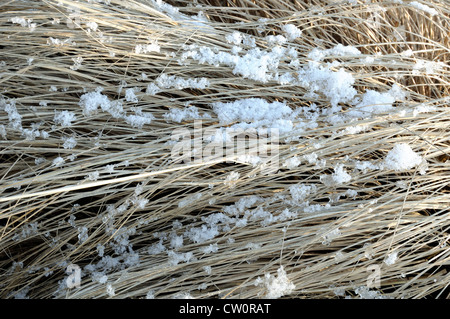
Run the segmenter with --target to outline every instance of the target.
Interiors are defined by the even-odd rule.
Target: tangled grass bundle
[[[4,298],[180,298],[415,298],[448,297],[450,175],[449,50],[449,1],[387,1],[213,0],[179,1],[142,0],[36,1],[4,1],[0,6],[0,146],[0,296]],[[174,160],[175,131],[193,132],[201,120],[202,127],[222,135],[234,128],[277,128],[280,133],[276,151],[278,168],[266,171],[260,158],[202,158],[194,162],[195,151],[182,162]]]

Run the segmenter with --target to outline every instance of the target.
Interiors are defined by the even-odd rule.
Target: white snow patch
[[[73,121],[76,121],[76,117],[75,113],[66,110],[64,111],[55,111],[54,121],[56,125],[60,125],[63,127],[69,127],[71,126]]]
[[[265,297],[272,299],[276,299],[291,293],[295,288],[295,286],[288,278],[283,266],[279,266],[281,267],[277,270],[277,276],[274,276],[268,273],[265,274],[263,282],[267,290]]]
[[[301,37],[302,33],[302,31],[296,26],[292,24],[287,24],[282,26],[282,29],[285,34],[287,39],[290,41],[292,41],[296,39],[297,38]]]
[[[439,13],[435,9],[423,4],[416,1],[412,1],[414,2],[410,2],[409,5],[417,9],[428,13],[432,16],[436,15]]]
[[[166,120],[175,122],[179,123],[183,121],[195,119],[208,119],[212,117],[210,115],[206,113],[200,114],[198,108],[195,106],[189,106],[189,107],[182,109],[175,108],[171,108],[167,114],[166,112],[163,116]]]
[[[397,261],[398,257],[398,252],[395,251],[391,253],[386,257],[385,261],[384,259],[385,264],[389,266],[394,264]]]
[[[423,160],[421,156],[414,152],[408,144],[403,143],[399,143],[394,146],[392,150],[389,151],[384,161],[384,166],[389,169],[395,170],[396,171],[400,171],[407,170],[420,165]]]

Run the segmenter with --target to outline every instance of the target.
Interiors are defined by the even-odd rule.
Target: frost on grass
[[[276,299],[289,294],[295,289],[295,286],[288,278],[283,266],[279,266],[281,267],[277,270],[277,274],[276,276],[266,273],[262,282],[257,280],[257,284],[263,283],[267,291],[265,297],[271,299]]]

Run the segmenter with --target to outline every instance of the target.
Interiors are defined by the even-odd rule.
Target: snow
[[[110,284],[108,283],[106,287],[106,291],[109,296],[110,297],[114,297],[115,295],[115,291],[114,287]]]
[[[93,21],[90,21],[86,23],[86,27],[87,27],[89,31],[95,31],[93,32],[97,31],[98,25],[97,23]]]
[[[135,47],[135,53],[138,54],[146,54],[152,52],[160,53],[160,47],[156,40],[155,42],[154,42],[147,44],[137,44]]]
[[[341,236],[341,233],[339,228],[337,228],[330,231],[326,233],[327,234],[322,235],[323,240],[322,243],[324,245],[328,245],[335,239]]]
[[[169,258],[168,261],[170,265],[175,266],[182,262],[187,263],[191,261],[195,260],[195,259],[192,252],[178,253],[171,250],[167,253]]]
[[[4,124],[0,125],[0,136],[3,137],[1,138],[5,140],[7,139],[6,134],[6,129],[4,125],[2,125]]]
[[[87,175],[87,179],[91,181],[95,181],[99,178],[99,174],[100,175],[98,171],[93,171],[95,172],[92,172]]]
[[[344,166],[342,163],[338,163],[334,168],[334,173],[330,175],[326,175],[326,174],[320,176],[320,181],[329,187],[344,184],[350,181],[351,179],[351,175],[350,175],[345,171]]]
[[[227,187],[234,188],[236,184],[239,179],[240,175],[238,172],[233,171],[229,173],[225,179],[224,183]]]
[[[84,243],[88,238],[88,228],[84,226],[82,227],[78,227],[78,233],[79,231],[78,237],[80,244]]]
[[[422,73],[428,74],[432,74],[437,73],[443,69],[446,66],[445,63],[441,62],[430,61],[418,59],[413,67],[412,75],[418,75]]]
[[[2,107],[4,111],[8,114],[9,123],[9,127],[10,127],[15,130],[22,130],[22,117],[18,112],[16,108],[16,103],[14,100],[10,100],[7,104],[2,98],[0,101],[0,107]]]
[[[371,290],[367,287],[366,286],[362,286],[355,289],[355,293],[359,295],[361,299],[386,299],[386,297],[380,294],[381,293],[375,290]]]
[[[227,42],[236,45],[240,45],[243,39],[243,34],[237,31],[233,31],[235,32],[226,35],[226,37],[225,37]]]
[[[185,78],[172,75],[168,75],[163,73],[156,79],[156,83],[159,88],[164,89],[175,88],[181,90],[187,88],[199,89],[203,89],[207,88],[210,84],[209,80],[203,77],[201,78]]]
[[[138,98],[136,96],[135,92],[138,91],[137,89],[133,88],[129,88],[125,90],[125,100],[128,102],[136,103],[138,102]]]
[[[26,19],[22,17],[13,17],[8,20],[14,24],[18,24],[23,27],[28,27],[31,32],[34,31],[37,25],[36,23],[32,23],[33,20],[31,19]]]
[[[292,185],[289,187],[289,191],[294,201],[298,203],[304,202],[306,198],[317,191],[317,187],[315,185],[297,184],[296,185]]]
[[[107,96],[101,93],[102,89],[98,87],[98,89],[92,92],[87,93],[83,94],[80,98],[79,105],[83,110],[83,114],[87,117],[92,115],[97,114],[99,106],[100,108],[105,111],[111,107],[111,103]]]
[[[67,110],[63,110],[65,111],[55,111],[54,121],[56,125],[60,125],[63,127],[70,127],[75,120],[77,119],[75,113],[72,112]]]
[[[216,237],[219,233],[218,227],[214,225],[209,227],[207,225],[203,225],[199,227],[192,227],[187,230],[184,234],[185,236],[195,243],[202,243],[207,241]]]
[[[197,201],[201,198],[203,194],[201,193],[196,193],[193,195],[189,195],[185,198],[179,202],[178,207],[181,208],[187,207],[189,205],[196,202]]]
[[[329,100],[332,106],[336,107],[338,103],[346,103],[352,101],[355,96],[356,96],[357,92],[353,85],[355,81],[351,73],[348,72],[341,68],[337,71],[333,71],[329,67],[321,65],[317,62],[311,61],[307,66],[299,70],[298,74],[299,74],[298,78],[300,85],[308,89],[309,89],[309,97],[316,97],[315,92],[323,93]]]
[[[172,237],[170,241],[170,247],[175,249],[180,248],[183,246],[183,236],[178,236],[176,235]]]
[[[204,254],[208,254],[217,252],[218,250],[218,245],[216,244],[211,244],[207,246],[202,248],[201,250]]]
[[[288,159],[284,161],[283,166],[289,169],[293,169],[297,167],[301,164],[301,160],[296,156],[293,157]]]
[[[58,156],[60,157],[55,158],[52,163],[52,166],[58,167],[64,164],[65,162],[65,161],[62,157]]]
[[[124,120],[133,127],[140,129],[146,124],[150,124],[154,117],[151,113],[142,111],[142,108],[138,107],[133,107],[129,108],[136,114],[126,114],[120,101],[110,101],[108,96],[102,94],[102,88],[97,88],[95,91],[86,93],[80,97],[79,106],[83,109],[83,113],[85,117],[97,114],[100,106],[102,111],[108,112],[113,118],[120,118]],[[126,90],[126,98],[133,102],[135,101],[134,88],[130,91]]]
[[[387,169],[391,169],[397,171],[401,171],[408,170],[421,164],[423,160],[421,156],[414,152],[408,144],[403,143],[399,143],[394,146],[392,150],[389,151],[384,161],[384,165]]]
[[[316,48],[311,51],[308,55],[308,58],[313,60],[316,61],[320,61],[328,57],[351,56],[356,56],[361,54],[361,53],[356,47],[352,46],[345,46],[341,44],[338,44],[332,48],[323,50]]]
[[[66,149],[73,149],[77,144],[77,143],[76,139],[72,136],[70,137],[64,137],[62,138],[63,142],[63,148]]]
[[[416,1],[413,1],[409,3],[409,5],[419,10],[421,10],[428,13],[432,16],[437,15],[438,13],[435,9],[423,4]]]
[[[292,24],[287,24],[282,26],[282,29],[286,36],[286,37],[289,41],[293,41],[294,40],[297,38],[301,37],[302,33],[302,32],[299,28]]]
[[[269,45],[273,46],[276,45],[280,46],[286,43],[287,39],[284,36],[280,35],[268,35],[270,36],[266,36],[266,38],[265,38]]]
[[[216,102],[212,104],[213,111],[217,114],[220,124],[225,125],[237,122],[241,122],[239,127],[246,129],[251,127],[255,128],[266,127],[276,128],[280,129],[280,133],[292,130],[293,124],[292,110],[286,103],[278,102],[279,101],[269,102],[260,98],[248,98],[246,99],[241,99],[230,102]],[[248,125],[244,125],[244,123],[249,123]]]
[[[153,255],[155,255],[166,251],[166,248],[164,246],[162,242],[162,240],[158,241],[160,242],[151,245],[148,249],[148,254]]]
[[[79,56],[75,58],[72,58],[72,59],[74,63],[70,68],[72,70],[77,70],[81,67],[81,63],[82,63],[84,59],[80,56]]]
[[[382,93],[372,90],[368,89],[362,97],[362,101],[355,106],[355,108],[348,112],[348,116],[349,115],[356,117],[366,117],[372,114],[388,113],[394,110],[393,103],[397,101],[405,99],[406,95],[396,83],[389,91]]]
[[[192,106],[187,107],[182,109],[176,108],[171,108],[167,114],[166,112],[163,116],[167,121],[171,121],[175,122],[180,123],[184,121],[195,119],[208,119],[212,117],[210,115],[206,113],[200,114],[199,111],[197,107],[192,105]]]
[[[399,54],[403,57],[410,57],[415,53],[410,49],[403,51]]]
[[[386,259],[384,261],[386,265],[390,266],[394,264],[397,261],[398,257],[398,253],[399,252],[395,251],[391,253],[386,257]]]
[[[338,184],[341,184],[349,182],[351,180],[351,176],[344,170],[343,165],[344,164],[336,164],[338,165],[334,168],[335,171],[332,175],[333,180]]]
[[[295,286],[288,278],[283,266],[280,266],[277,271],[277,276],[274,276],[268,273],[265,274],[263,282],[266,288],[267,292],[265,297],[271,299],[276,299],[289,294],[292,293],[295,288]]]

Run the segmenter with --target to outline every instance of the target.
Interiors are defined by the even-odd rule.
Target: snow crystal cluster
[[[168,75],[163,73],[152,83],[148,84],[147,88],[146,93],[150,95],[154,95],[165,90],[173,88],[180,90],[188,88],[195,89],[204,89],[209,87],[210,83],[208,79],[203,77],[201,78],[185,78],[172,75]]]
[[[422,157],[413,151],[410,146],[404,143],[400,143],[395,145],[392,150],[390,150],[385,159],[384,164],[386,168],[391,169],[396,171],[400,171],[407,170],[420,165],[423,161]]]
[[[83,109],[83,114],[87,117],[97,114],[100,108],[102,111],[107,112],[114,118],[119,119],[123,119],[133,127],[142,128],[146,124],[150,124],[154,117],[151,113],[148,112],[144,113],[140,107],[132,107],[131,110],[133,110],[135,114],[127,114],[123,107],[122,102],[118,100],[112,101],[105,95],[101,93],[103,89],[99,88],[97,90],[83,94],[80,98],[79,105]],[[132,101],[134,100],[131,94],[135,93],[131,91],[127,91],[127,98]]]
[[[21,27],[28,28],[31,32],[35,30],[37,25],[38,24],[31,22],[34,20],[32,19],[26,19],[22,17],[13,17],[8,20],[11,22],[11,23],[20,25]]]
[[[288,278],[283,266],[280,266],[277,271],[277,276],[272,275],[268,273],[266,273],[263,279],[259,278],[254,282],[256,286],[264,284],[266,291],[265,297],[269,299],[276,299],[289,294],[292,293],[295,288],[295,286]]]
[[[388,153],[385,158],[381,162],[369,161],[355,161],[355,167],[359,170],[366,172],[370,170],[379,170],[384,169],[393,170],[399,172],[406,171],[411,169],[417,167],[421,175],[425,174],[427,169],[427,161],[421,156],[412,150],[408,144],[404,143],[397,143]]]
[[[172,121],[178,123],[189,120],[198,119],[208,119],[212,117],[207,113],[200,114],[199,109],[195,106],[191,106],[180,109],[178,108],[171,108],[168,113],[166,113],[162,116],[168,121]]]
[[[275,101],[273,102],[267,102],[266,100],[259,98],[248,98],[246,99],[241,99],[230,102],[216,102],[212,104],[213,111],[217,114],[220,124],[225,125],[236,123],[233,127],[237,127],[245,129],[254,128],[275,128],[279,130],[280,134],[288,132],[292,130],[294,126],[294,119],[295,115],[291,108],[285,103]]]

